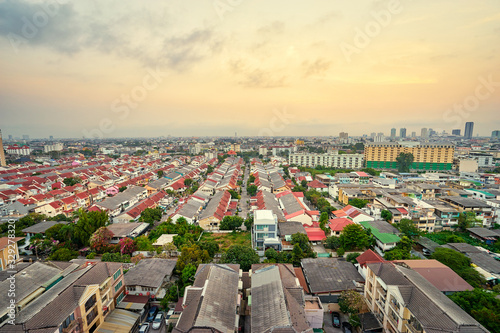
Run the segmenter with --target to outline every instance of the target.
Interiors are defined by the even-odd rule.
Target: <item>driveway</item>
[[[332,322],[332,317],[331,313],[327,312],[325,312],[324,315],[324,321],[323,319],[324,327],[324,332],[327,333],[341,333],[342,331],[342,329],[333,327]],[[344,318],[342,314],[341,315],[341,323]]]

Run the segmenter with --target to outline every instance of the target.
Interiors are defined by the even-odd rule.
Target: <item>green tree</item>
[[[412,239],[418,237],[421,233],[420,231],[413,221],[408,219],[401,219],[401,221],[395,225],[400,230],[402,234]]]
[[[484,326],[492,332],[500,332],[500,299],[498,299],[494,293],[488,292],[479,288],[477,288],[472,291],[467,291],[457,292],[448,297],[456,303],[456,304]]]
[[[64,242],[66,239],[60,235],[60,230],[66,225],[62,224],[57,224],[49,228],[45,231],[45,235],[47,238],[57,240],[61,242]]]
[[[412,153],[402,153],[404,152],[400,153],[396,160],[398,164],[398,171],[401,172],[406,173],[410,172],[410,169],[412,164],[414,160],[414,157]]]
[[[155,207],[157,208],[147,208],[143,211],[142,212],[139,218],[139,222],[146,222],[152,224],[155,222],[161,221],[161,219],[163,215],[163,210],[159,207]]]
[[[81,179],[77,177],[69,177],[64,179],[63,178],[63,183],[67,186],[73,186],[79,183],[81,183]]]
[[[164,171],[162,170],[158,170],[157,172],[158,178],[163,178],[164,174]]]
[[[224,216],[223,220],[220,222],[219,229],[222,230],[236,230],[240,228],[244,221],[242,217],[236,216]]]
[[[387,260],[401,260],[414,259],[411,253],[413,242],[410,238],[406,236],[402,236],[401,239],[393,250],[388,251],[384,254],[384,258]],[[417,256],[415,259],[419,259]]]
[[[302,180],[301,182],[301,186],[305,188],[307,187],[307,181],[306,180]]]
[[[330,236],[326,238],[325,243],[325,247],[329,248],[330,249],[336,249],[340,247],[341,246],[340,239],[339,237],[335,236]]]
[[[207,250],[203,250],[199,245],[195,244],[189,244],[191,245],[186,245],[181,248],[181,253],[179,257],[177,262],[176,269],[179,273],[182,272],[186,265],[191,264],[197,266],[200,264],[210,262],[211,259]]]
[[[291,244],[293,245],[298,244],[300,247],[304,255],[304,257],[312,257],[313,253],[312,248],[307,235],[302,233],[296,233],[291,236]]]
[[[201,239],[198,243],[198,244],[202,250],[206,250],[208,252],[209,256],[213,258],[215,255],[215,254],[219,252],[219,245],[216,241],[210,240],[205,240],[201,241]]]
[[[364,230],[363,227],[357,224],[349,224],[343,228],[343,230],[340,236],[340,243],[342,247],[346,250],[363,249],[369,246],[370,242],[369,236],[367,234]]]
[[[349,203],[350,205],[361,209],[362,208],[363,208],[368,204],[368,200],[365,200],[357,198],[353,198],[349,200]]]
[[[474,212],[461,212],[458,218],[458,229],[463,232],[465,232],[467,228],[471,227],[475,224],[476,216]]]
[[[381,213],[381,218],[387,221],[388,222],[390,222],[392,219],[392,213],[390,211],[386,210],[382,210]]]
[[[299,266],[300,266],[301,261],[305,256],[304,257],[304,252],[298,243],[295,243],[293,247],[291,260],[293,265],[298,267]]]
[[[76,251],[71,250],[67,248],[61,248],[52,253],[49,258],[50,260],[59,261],[69,261],[78,257],[78,252]]]
[[[258,187],[255,185],[249,185],[251,186],[247,186],[247,194],[250,196],[255,196],[258,190]]]
[[[248,272],[252,264],[259,263],[259,257],[255,250],[250,247],[245,245],[236,244],[230,246],[228,250],[222,255],[220,262],[225,263],[239,264],[241,269]]]
[[[361,294],[355,290],[351,289],[350,290],[342,291],[340,296],[338,302],[340,309],[343,313],[354,314],[358,314],[362,308],[364,303],[364,300]]]
[[[264,256],[269,260],[274,260],[275,263],[278,257],[278,253],[274,248],[270,248],[265,251]]]
[[[248,217],[244,222],[245,226],[248,231],[252,229],[253,222],[253,218],[252,217]]]
[[[86,246],[90,245],[89,241],[91,236],[95,231],[101,227],[106,226],[109,220],[108,214],[104,211],[99,211],[97,212],[93,211],[88,213],[80,208],[78,221],[76,224],[74,230],[74,235],[76,243],[80,245]]]
[[[240,197],[237,191],[233,190],[229,190],[227,191],[231,194],[231,198],[234,199],[240,199]]]
[[[192,180],[194,179],[188,178],[184,180],[184,185],[188,187],[193,184],[194,181]]]
[[[346,256],[346,260],[354,264],[356,264],[357,263],[356,258],[360,256],[360,253],[356,252],[352,252],[354,253],[350,253]]]
[[[127,186],[122,186],[119,188],[119,192],[124,192],[127,188]]]
[[[134,239],[134,241],[137,251],[154,251],[155,249],[152,244],[152,242],[147,236],[143,235],[140,236]]]

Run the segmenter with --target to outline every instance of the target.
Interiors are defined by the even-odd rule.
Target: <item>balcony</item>
[[[78,322],[76,319],[71,322],[70,323],[67,327],[62,329],[62,332],[64,333],[68,333],[73,331],[78,324]]]
[[[405,325],[406,327],[408,332],[415,333],[421,333],[423,332],[420,328],[420,330],[416,328],[411,324],[408,322],[406,322]]]
[[[87,315],[86,320],[87,320],[87,324],[89,327],[91,323],[95,320],[98,315],[98,312],[96,308],[95,308]]]
[[[88,312],[96,303],[96,297],[94,294],[90,299],[89,298],[85,304],[85,312]]]

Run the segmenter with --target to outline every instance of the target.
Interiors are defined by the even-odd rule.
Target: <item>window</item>
[[[136,291],[136,287],[134,286],[127,286],[127,290],[132,291]]]
[[[256,230],[264,230],[264,225],[256,225]]]
[[[123,291],[117,298],[116,300],[117,304],[121,302],[121,300],[125,297],[125,293]]]
[[[115,281],[120,277],[121,273],[121,269],[120,269],[115,273],[114,273],[113,277]]]
[[[120,289],[122,285],[122,281],[118,281],[120,282],[115,286],[115,292],[116,292]]]

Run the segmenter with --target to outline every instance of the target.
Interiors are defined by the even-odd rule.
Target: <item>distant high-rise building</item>
[[[53,136],[52,135],[48,138],[52,141],[53,140]]]
[[[1,130],[0,131],[0,166],[6,166],[6,163],[4,150],[2,137]]]
[[[340,132],[339,134],[339,138],[342,139],[348,139],[348,133],[346,132]]]
[[[461,130],[459,129],[453,129],[452,131],[452,135],[460,136],[461,134]]]
[[[500,138],[500,130],[494,130],[496,131],[492,131],[491,139],[492,138]]]
[[[428,135],[429,137],[434,136],[436,135],[436,131],[435,131],[431,128],[429,128],[428,133]]]
[[[385,140],[384,134],[382,133],[378,133],[374,139],[374,142],[384,142]]]
[[[29,135],[22,135],[23,140],[29,140]]]
[[[471,139],[473,135],[473,132],[474,122],[466,122],[465,127],[464,137],[467,139]]]
[[[400,138],[406,138],[406,128],[400,128]]]
[[[415,138],[416,137],[416,133],[414,130],[411,135],[412,138]]]
[[[395,138],[396,136],[396,130],[397,132],[396,128],[392,128],[391,131],[391,136],[390,134],[391,138]]]
[[[12,135],[8,135],[8,139],[11,140],[13,140],[13,136]]]
[[[371,133],[371,138],[375,138],[376,137],[376,133],[374,132]]]
[[[427,138],[428,136],[428,129],[426,128],[422,128],[421,131],[421,138]]]

